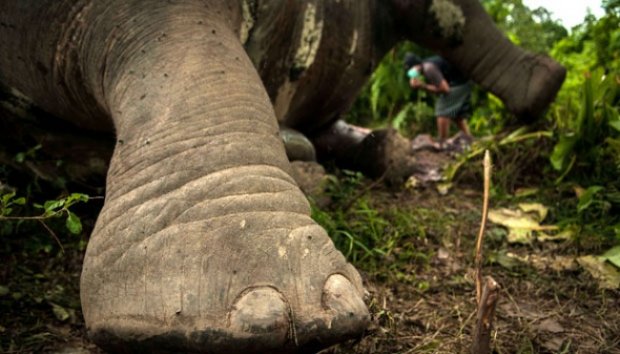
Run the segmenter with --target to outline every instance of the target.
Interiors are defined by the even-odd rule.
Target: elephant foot
[[[308,215],[308,205],[290,177],[273,169],[271,177],[255,180],[265,166],[254,166],[221,173],[210,187],[200,185],[205,179],[181,183],[181,187],[143,203],[126,198],[106,203],[88,247],[82,277],[82,300],[88,331],[95,343],[112,352],[278,353],[314,352],[338,342],[361,335],[369,321],[369,313],[363,301],[363,290],[359,274],[334,247],[330,238]],[[242,195],[229,194],[230,189],[241,183],[255,186]],[[227,191],[228,196],[213,197],[222,190]],[[168,177],[167,187],[175,182],[174,177]]]
[[[407,178],[415,169],[415,161],[411,153],[410,142],[399,134],[396,130],[390,129],[377,130],[373,131],[367,129],[349,125],[342,121],[337,121],[330,128],[326,129],[312,139],[317,150],[317,154],[320,159],[334,159],[339,167],[360,171],[372,178],[383,178],[389,182],[397,184]]]
[[[312,319],[304,319],[296,318],[289,302],[278,290],[267,286],[247,289],[234,304],[227,315],[227,327],[205,323],[201,327],[187,328],[171,325],[159,325],[150,321],[132,318],[109,321],[104,325],[89,329],[90,338],[106,351],[117,353],[239,353],[313,353],[335,343],[361,335],[365,329],[369,320],[368,310],[350,281],[339,273],[328,277],[322,292],[321,308],[313,308],[317,311]]]

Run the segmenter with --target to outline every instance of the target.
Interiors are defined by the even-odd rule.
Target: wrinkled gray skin
[[[280,352],[312,351],[361,334],[369,321],[359,274],[334,247],[326,232],[311,220],[309,205],[289,173],[289,165],[278,131],[278,122],[312,136],[320,135],[347,109],[381,57],[400,39],[412,39],[442,54],[484,87],[502,98],[510,109],[521,115],[537,115],[550,103],[564,78],[564,70],[552,60],[517,49],[497,31],[476,0],[347,0],[303,1],[19,0],[0,3],[0,80],[31,98],[38,106],[80,128],[99,132],[115,131],[116,142],[107,173],[106,198],[87,249],[81,282],[82,305],[88,331],[96,343],[107,350],[122,352]]]

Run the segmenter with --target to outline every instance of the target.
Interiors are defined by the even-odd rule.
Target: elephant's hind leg
[[[133,2],[118,6],[126,12],[105,10],[117,36],[105,43],[104,97],[115,122],[118,140],[108,174],[106,200],[87,250],[81,284],[83,309],[89,331],[98,344],[112,351],[159,352],[285,352],[313,350],[362,333],[369,318],[363,300],[360,276],[336,249],[326,233],[312,221],[307,201],[287,171],[289,167],[273,110],[256,72],[231,28],[214,9],[206,9],[201,2]],[[109,33],[105,25],[97,33]]]

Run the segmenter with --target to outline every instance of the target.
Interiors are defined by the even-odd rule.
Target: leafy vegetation
[[[450,227],[455,221],[454,216],[443,212],[439,209],[413,206],[409,203],[395,205],[386,200],[390,198],[381,193],[371,192],[372,187],[378,188],[360,173],[345,170],[337,177],[331,178],[326,189],[326,194],[332,199],[328,208],[320,208],[313,202],[313,218],[323,226],[346,257],[360,268],[378,279],[388,279],[414,285],[422,292],[429,286],[425,280],[416,278],[416,272],[412,269],[424,269],[429,267],[432,254],[423,246],[427,241],[427,237],[450,234]]]
[[[483,149],[492,149],[496,158],[494,197],[509,201],[518,189],[535,186],[543,192],[538,194],[539,200],[557,206],[554,215],[558,224],[576,231],[575,241],[582,246],[591,246],[595,249],[608,248],[620,242],[620,123],[620,0],[603,1],[605,15],[598,19],[588,13],[581,25],[566,30],[545,8],[530,9],[519,0],[484,0],[483,4],[497,24],[513,42],[534,52],[548,53],[565,66],[568,71],[566,82],[546,116],[533,126],[515,129],[513,119],[496,97],[479,89],[474,94],[475,112],[469,123],[472,130],[479,139],[469,152],[461,156],[447,171],[448,180],[464,183],[480,181],[480,171],[470,162],[480,160]],[[430,54],[410,43],[404,43],[386,56],[373,75],[350,115],[352,121],[373,126],[392,126],[408,137],[420,132],[434,132],[434,124],[431,97],[409,90],[402,70],[402,58],[405,52],[413,50],[423,56]]]
[[[10,156],[10,161],[0,165],[0,253],[4,266],[0,268],[0,352],[47,352],[60,341],[66,340],[72,335],[83,331],[78,293],[81,261],[96,214],[99,197],[90,197],[85,193],[69,192],[81,188],[60,178],[49,180],[38,176],[33,178],[28,170],[49,159],[38,144],[33,147],[21,146],[10,146],[8,151],[0,151],[2,157]],[[57,166],[62,161],[53,161]]]

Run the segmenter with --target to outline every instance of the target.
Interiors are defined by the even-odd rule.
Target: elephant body
[[[309,204],[289,174],[289,163],[278,133],[278,123],[314,136],[330,128],[352,102],[382,56],[398,41],[409,38],[438,52],[484,87],[499,95],[516,114],[537,115],[549,104],[563,81],[564,69],[547,57],[532,55],[514,46],[495,28],[477,0],[324,0],[302,1],[278,0],[187,0],[183,1],[105,0],[19,0],[0,4],[0,82],[20,90],[41,108],[84,130],[115,133],[116,138],[107,173],[105,202],[88,245],[81,282],[82,307],[90,336],[104,349],[121,352],[310,352],[362,333],[369,320],[359,274],[334,247],[326,232],[311,220]],[[363,136],[349,141],[354,149]]]

